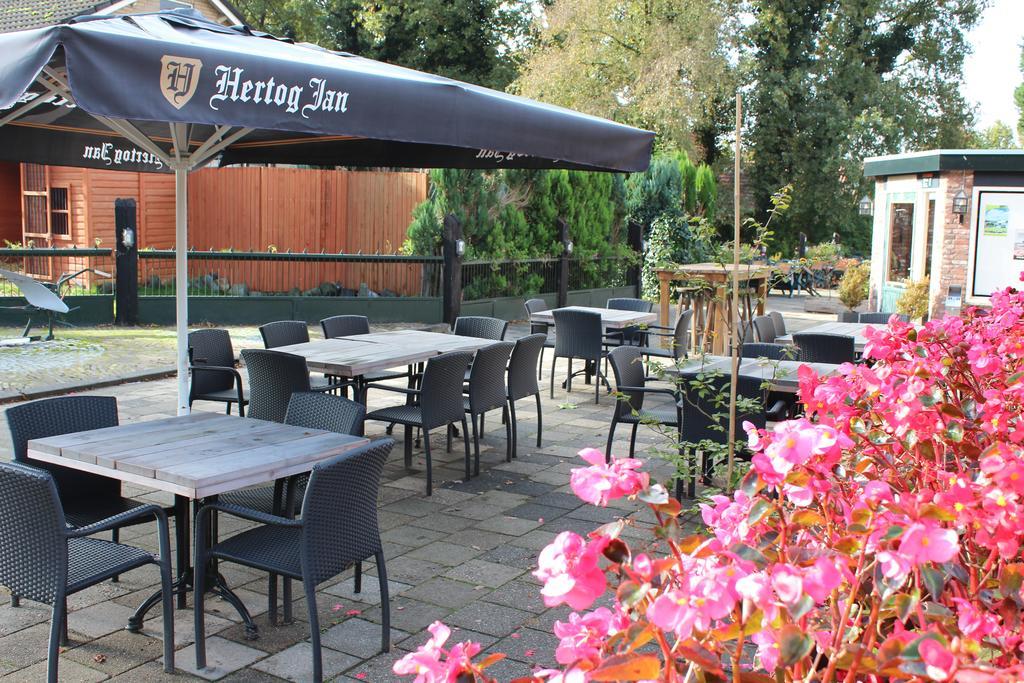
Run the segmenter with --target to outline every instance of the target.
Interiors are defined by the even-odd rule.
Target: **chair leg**
[[[313,662],[313,681],[316,683],[322,683],[323,678],[320,635],[319,620],[317,611],[316,594],[316,587],[308,577],[303,582],[306,597],[310,628]]]
[[[115,543],[119,543],[119,528],[113,528],[111,532],[112,541]],[[114,575],[111,579],[111,583],[119,583],[119,575]]]
[[[571,385],[573,373],[572,364],[573,359],[571,357],[567,359],[568,368],[567,369],[567,377],[565,386],[567,397],[571,392]]]
[[[555,369],[557,357],[553,355],[552,360],[550,376],[550,399],[554,400]]]
[[[231,404],[230,402],[226,402],[226,413],[227,415],[231,415]]]
[[[446,445],[447,453],[451,454],[453,445],[453,433],[454,425],[450,424],[446,426]]]
[[[356,562],[354,568],[354,593],[361,593],[362,583],[362,562]]]
[[[611,450],[615,431],[618,422],[616,417],[614,415],[609,429],[605,454],[606,463],[610,463],[612,459],[612,452]]]
[[[505,424],[506,438],[506,462],[511,463],[513,455],[513,444],[512,427],[507,404],[503,407],[502,414],[503,420]]]
[[[430,444],[429,431],[424,430],[423,435],[423,440],[426,463],[427,491],[428,496],[432,495],[432,462]]]
[[[544,347],[542,347],[540,351],[538,366],[538,380],[542,379],[543,358],[544,356]]]
[[[542,405],[540,392],[535,394],[537,413],[537,439],[536,444],[538,449],[542,447]]]
[[[161,556],[159,565],[161,577],[163,632],[163,647],[164,665],[163,670],[167,673],[173,673],[175,669],[174,664],[175,641],[174,636],[174,600],[172,582],[172,574],[169,556]],[[165,536],[161,542],[166,549],[170,542]]]
[[[285,624],[294,623],[293,612],[292,581],[289,577],[282,577],[283,588],[282,590],[283,614],[282,619]]]
[[[277,575],[271,573],[268,577],[268,620],[271,625],[278,625],[278,586]]]
[[[509,416],[509,420],[511,431],[510,449],[512,458],[517,458],[518,438],[517,419],[515,409],[515,403],[513,400],[509,400],[508,404]]]
[[[471,477],[470,449],[469,442],[469,431],[466,418],[463,415],[462,422],[462,434],[464,442],[465,470],[465,479],[468,481]]]
[[[194,627],[195,641],[194,645],[195,655],[195,664],[197,669],[202,669],[206,667],[205,621],[204,616],[206,582],[205,584],[206,564],[205,552],[201,549],[204,542],[202,530],[196,528],[196,540],[195,565],[193,571],[193,582],[194,586],[193,597]]]
[[[404,453],[405,467],[408,469],[412,467],[412,439],[413,433],[411,424],[404,427]]]
[[[634,423],[632,426],[630,438],[629,458],[634,458],[635,452],[635,447],[637,431],[639,423]]]
[[[60,640],[62,627],[66,617],[66,602],[63,595],[59,595],[54,602],[52,609],[50,635],[48,646],[48,650],[47,679],[48,683],[57,683],[58,679],[58,667]]]
[[[389,590],[384,554],[382,550],[375,554],[381,603],[382,625],[381,654],[390,651],[390,613]]]
[[[484,431],[484,421],[485,413],[481,413],[479,416],[479,420],[480,424],[479,429],[479,433],[482,440]]]
[[[68,611],[65,597],[63,609],[63,619],[61,624],[60,643],[61,647],[66,647],[70,644],[68,633]]]
[[[480,462],[479,439],[476,417],[475,415],[470,415],[470,421],[472,424],[472,432],[474,461],[474,476],[478,476],[480,472]]]
[[[20,607],[20,596],[13,594],[11,596],[11,603],[10,603],[12,608],[16,608]]]

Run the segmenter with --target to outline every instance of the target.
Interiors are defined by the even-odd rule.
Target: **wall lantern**
[[[455,241],[455,252],[457,256],[462,257],[465,253],[465,240],[459,239]]]
[[[873,204],[871,199],[867,194],[859,200],[858,207],[858,211],[861,216],[869,216],[873,215]]]
[[[952,212],[956,215],[960,217],[960,222],[963,222],[963,218],[968,212],[970,200],[968,196],[962,188],[952,197]]]
[[[565,243],[565,250],[568,255],[570,255],[573,253],[574,245],[573,241],[570,240]]]

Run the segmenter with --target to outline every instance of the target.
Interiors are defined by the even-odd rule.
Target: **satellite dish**
[[[10,271],[0,268],[0,276],[10,281],[19,289],[28,303],[40,309],[60,313],[67,313],[70,309],[56,294],[44,285],[32,278],[23,274]]]

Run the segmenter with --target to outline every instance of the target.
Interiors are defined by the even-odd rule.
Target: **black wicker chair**
[[[322,319],[320,323],[325,339],[330,339],[370,333],[369,321],[368,317],[359,315],[339,315]],[[376,372],[364,374],[364,380],[368,382],[375,381],[384,381],[392,379],[407,378],[411,375],[411,367],[405,372]],[[351,381],[338,377],[327,375],[328,379],[341,387],[342,395],[347,395],[347,387],[353,385]]]
[[[750,342],[742,344],[741,351],[742,358],[764,358],[770,360],[797,360],[799,355],[796,347],[790,345],[770,343]]]
[[[771,344],[774,343],[778,334],[775,328],[773,319],[767,314],[762,316],[756,316],[753,320],[753,324],[756,334],[758,342]]]
[[[512,445],[511,449],[513,457],[517,457],[518,427],[515,402],[526,397],[533,396],[536,402],[537,416],[537,447],[540,448],[542,443],[542,407],[539,383],[534,371],[543,352],[546,336],[542,334],[531,334],[516,341],[510,356],[507,379],[508,401],[512,433]]]
[[[767,313],[772,319],[777,337],[780,336],[785,336],[787,332],[786,324],[783,315],[777,311],[771,311]]]
[[[729,400],[731,377],[726,374],[706,374],[698,379],[700,372],[680,373],[679,385],[681,396],[682,420],[681,439],[684,450],[688,455],[691,446],[705,440],[725,444],[728,426]],[[754,401],[760,408],[755,411],[737,411],[733,440],[746,442],[746,434],[743,428],[743,422],[748,421],[761,430],[766,426],[767,414],[764,408],[765,395],[760,378],[740,375],[737,379],[737,396]],[[714,462],[704,457],[699,469],[704,483],[710,482]],[[693,462],[687,489],[688,497],[693,498],[696,493],[697,463]],[[675,491],[677,499],[682,497],[683,478],[677,477]],[[696,379],[700,388],[695,388],[693,383]]]
[[[573,375],[572,366],[572,359],[582,359],[587,365],[585,371],[595,374],[595,403],[599,403],[601,383],[607,381],[601,369],[601,361],[604,355],[604,342],[602,321],[599,313],[570,309],[555,309],[553,313],[557,333],[551,368],[550,387],[550,397],[554,399],[554,381],[557,358],[566,358],[568,362],[568,371],[565,385],[567,392],[571,392],[571,383]]]
[[[483,435],[483,417],[486,412],[500,408],[506,428],[506,462],[512,462],[512,428],[507,409],[508,394],[505,379],[510,354],[514,346],[513,342],[499,342],[477,350],[470,367],[467,394],[463,399],[464,409],[471,423],[474,455],[474,474],[479,474],[480,457],[479,442]],[[477,423],[479,417],[479,430]]]
[[[855,337],[844,335],[800,333],[795,333],[793,337],[795,346],[799,347],[799,360],[806,362],[814,362],[838,364],[855,361]]]
[[[293,344],[305,343],[310,341],[307,324],[303,321],[293,320],[283,320],[264,324],[258,328],[264,343],[265,350]]]
[[[554,348],[555,335],[552,333],[550,324],[541,322],[534,322],[530,320],[533,314],[550,310],[550,307],[545,300],[538,298],[525,300],[524,305],[527,316],[527,320],[530,321],[530,334],[545,334],[546,338],[543,346],[540,352],[539,361],[537,365],[537,376],[538,380],[542,379],[543,357],[544,349],[549,348]]]
[[[248,371],[250,388],[249,417],[281,423],[285,421],[289,403],[293,393],[313,391],[305,359],[300,356],[272,350],[246,349],[240,353]],[[326,390],[332,387],[317,387],[317,390]]]
[[[643,347],[643,355],[649,357],[656,357],[680,360],[687,357],[690,343],[690,331],[693,315],[693,309],[687,309],[680,312],[675,324],[672,328],[661,326],[650,326],[647,330],[648,336],[671,337],[671,349],[665,349],[655,345],[647,345]]]
[[[168,524],[164,511],[158,505],[143,505],[85,526],[70,527],[62,506],[55,479],[50,472],[17,463],[0,463],[0,583],[14,594],[52,606],[48,649],[47,680],[51,683],[58,681],[59,648],[66,630],[68,596],[118,575],[150,563],[159,565],[161,578],[163,619],[164,672],[174,672],[174,648],[173,603]],[[158,527],[159,557],[137,548],[90,537],[96,533],[155,519]]]
[[[508,325],[507,321],[495,318],[483,316],[461,316],[456,319],[453,329],[453,335],[476,337],[498,341],[504,340]]]
[[[605,345],[614,346],[626,344],[643,346],[647,346],[647,336],[645,330],[639,326],[634,325],[621,328],[607,328]],[[619,310],[647,313],[653,311],[653,303],[642,299],[630,298],[609,298],[606,303],[606,309]]]
[[[377,502],[381,472],[394,443],[386,438],[317,464],[310,475],[303,502],[301,520],[276,516],[234,505],[211,503],[200,508],[196,519],[195,602],[194,612],[196,668],[206,667],[204,604],[207,564],[210,559],[232,562],[302,581],[306,598],[313,654],[313,680],[319,683],[323,678],[316,586],[371,557],[375,560],[380,588],[382,617],[381,653],[390,650],[390,615],[387,574],[378,525]],[[206,539],[213,512],[225,513],[261,524],[207,548],[202,539]],[[356,591],[361,588],[357,574]]]
[[[608,436],[605,455],[607,463],[612,461],[612,445],[616,428],[619,423],[631,424],[629,457],[634,457],[637,428],[642,423],[647,424],[654,423],[673,427],[678,429],[681,423],[681,408],[678,403],[678,395],[673,389],[646,387],[646,373],[642,357],[643,351],[640,347],[622,346],[611,351],[608,357],[615,378],[617,399]],[[667,406],[644,407],[645,397],[649,394],[658,394],[670,397],[672,402]]]
[[[232,405],[237,404],[239,415],[244,416],[244,409],[248,402],[247,393],[243,386],[241,375],[235,367],[235,357],[229,332],[223,329],[200,329],[188,333],[188,348],[191,376],[189,399],[189,407],[196,401],[211,401],[226,403],[226,413],[231,415]]]
[[[413,428],[420,428],[423,432],[423,441],[426,461],[427,495],[432,495],[432,462],[429,436],[430,430],[461,422],[465,449],[465,477],[470,478],[470,454],[468,430],[463,401],[463,388],[465,372],[474,354],[467,352],[451,352],[436,356],[428,360],[418,389],[404,388],[385,385],[372,385],[379,389],[403,393],[412,398],[407,404],[388,407],[368,413],[365,419],[404,425],[404,458],[407,469],[412,465]]]
[[[27,459],[28,440],[117,426],[119,422],[116,398],[104,396],[66,396],[39,400],[10,407],[6,412],[15,462],[51,473],[60,496],[63,512],[69,524],[76,528],[88,526],[110,518],[120,519],[120,515],[145,504],[121,495],[121,482],[112,478],[50,463]],[[187,536],[187,518],[175,515],[175,531],[179,549]],[[149,521],[126,518],[123,523],[111,528],[113,542],[119,541],[119,528]],[[18,606],[18,593],[12,593],[12,605]],[[163,510],[167,514],[176,514],[173,506]],[[183,566],[183,558],[179,558],[179,571]]]
[[[899,314],[880,312],[866,312],[858,314],[858,323],[882,324],[887,325],[892,315],[896,315],[899,320],[903,322],[909,322],[909,316],[905,314]]]

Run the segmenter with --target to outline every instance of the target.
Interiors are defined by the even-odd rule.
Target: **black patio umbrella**
[[[122,170],[176,173],[176,264],[179,412],[187,412],[187,172],[219,158],[220,163],[281,163],[317,165],[474,168],[552,168],[628,172],[647,169],[654,134],[595,117],[449,79],[278,38],[240,26],[226,27],[210,21],[190,9],[134,15],[81,17],[70,23],[0,35],[0,111],[0,157],[10,160]]]

